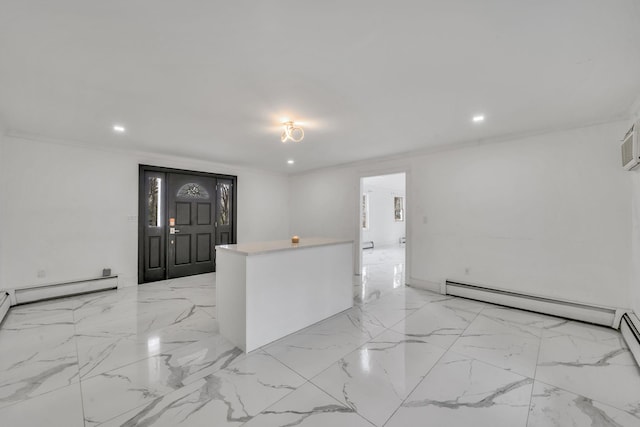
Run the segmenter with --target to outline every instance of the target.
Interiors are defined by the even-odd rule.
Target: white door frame
[[[405,284],[409,284],[409,280],[411,276],[411,258],[413,242],[412,233],[413,216],[411,212],[412,189],[410,164],[401,166],[362,170],[357,172],[357,180],[358,196],[356,200],[358,206],[356,210],[358,217],[355,222],[357,227],[355,235],[357,239],[355,246],[357,251],[355,271],[357,275],[361,275],[362,269],[362,229],[361,225],[362,211],[362,205],[363,179],[369,177],[401,173],[405,173],[405,235],[406,239],[405,248]]]

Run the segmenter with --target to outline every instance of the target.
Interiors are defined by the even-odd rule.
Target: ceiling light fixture
[[[290,165],[294,164],[294,160],[291,159],[286,162]]]
[[[126,130],[124,126],[116,124],[116,125],[113,126],[113,131],[119,133],[124,133]]]
[[[285,144],[288,140],[298,143],[302,141],[304,137],[304,130],[298,124],[296,127],[296,123],[292,121],[286,121],[282,123],[284,127],[284,129],[281,135],[281,141]]]
[[[475,115],[477,116],[473,116],[472,120],[474,123],[478,123],[483,122],[485,118],[484,115]]]

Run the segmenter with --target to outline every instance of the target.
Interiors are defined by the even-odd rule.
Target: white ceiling
[[[622,118],[640,92],[640,0],[567,0],[311,1],[112,0],[0,0],[0,119],[10,131],[86,144],[152,151],[287,172],[293,172],[438,146],[570,127]],[[306,123],[304,144],[281,144],[277,124],[284,116]],[[470,122],[472,114],[484,112],[487,122],[477,126]],[[127,135],[115,135],[110,129],[115,122],[126,125]],[[294,166],[285,164],[289,158],[297,160]]]

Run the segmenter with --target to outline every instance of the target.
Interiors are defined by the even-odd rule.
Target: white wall
[[[357,242],[360,223],[359,212],[360,203],[359,194],[360,183],[355,170],[348,168],[333,168],[290,177],[290,234],[297,235],[302,239],[306,237],[330,237],[350,239]],[[359,245],[354,244],[354,260],[358,258]],[[359,270],[359,265],[354,265],[354,273]]]
[[[137,183],[139,163],[238,175],[239,200],[238,241],[282,239],[290,235],[347,237],[356,240],[359,224],[359,177],[379,173],[408,170],[407,206],[408,278],[415,283],[443,281],[448,278],[596,304],[640,309],[639,262],[631,262],[632,187],[637,210],[634,219],[634,260],[639,258],[640,171],[624,172],[619,165],[619,141],[629,122],[620,122],[531,137],[515,141],[482,145],[420,156],[326,169],[289,177],[185,159],[146,154],[97,150],[10,137],[0,138],[0,217],[5,228],[0,247],[0,289],[96,276],[108,265],[129,285],[137,282]],[[38,269],[46,270],[46,278],[36,278]]]
[[[506,143],[492,144],[426,157],[414,171],[414,182],[420,183],[415,190],[417,217],[423,217],[416,228],[413,275],[427,280],[442,281],[448,278],[505,288],[528,293],[590,303],[624,307],[628,305],[630,274],[630,238],[631,208],[628,179],[619,164],[619,141],[624,122],[544,135]]]
[[[359,184],[354,170],[345,168],[328,169],[301,175],[294,175],[290,177],[290,216],[291,222],[290,231],[291,235],[298,235],[302,238],[318,236],[356,239],[354,229],[359,222],[357,216],[359,205],[358,195],[359,191]]]
[[[631,253],[632,259],[631,303],[631,305],[636,314],[640,315],[640,166],[629,173],[631,181],[633,206],[632,215],[632,249]],[[628,124],[629,128],[631,124],[640,120],[640,96],[631,110],[631,118]]]
[[[385,186],[383,182],[378,185],[371,183],[371,179],[363,179],[362,191],[368,195],[369,203],[369,228],[362,231],[362,241],[373,241],[376,247],[394,245],[398,245],[400,237],[405,237],[405,221],[396,221],[394,217],[394,197],[401,197],[405,198],[405,190],[392,188],[392,185]]]
[[[486,144],[397,160],[316,171],[291,177],[292,227],[300,234],[319,234],[357,239],[358,198],[357,181],[369,169],[408,167],[407,199],[408,280],[416,284],[437,283],[452,279],[562,299],[619,307],[629,307],[631,271],[630,259],[631,241],[629,232],[631,221],[630,181],[619,165],[619,140],[626,126],[625,121],[553,133],[500,143]]]
[[[109,151],[8,137],[2,143],[0,163],[1,201],[4,230],[2,239],[5,250],[0,260],[0,287],[11,288],[40,283],[58,282],[100,276],[103,267],[111,267],[125,286],[137,284],[137,266],[138,164],[144,164],[238,175],[238,241],[283,239],[288,237],[288,181],[285,175],[273,174],[199,161],[147,154]],[[47,275],[41,279],[37,277],[37,270],[44,270]]]
[[[5,224],[4,217],[4,207],[6,204],[4,199],[5,189],[5,182],[0,175],[0,224]],[[0,120],[0,173],[2,169],[2,160],[4,157],[4,150],[5,128],[2,122]],[[4,256],[3,248],[5,239],[0,237],[0,289],[2,289],[3,264],[2,260]]]

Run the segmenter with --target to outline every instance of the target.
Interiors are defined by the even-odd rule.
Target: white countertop
[[[270,241],[262,242],[255,242],[226,245],[221,245],[215,246],[216,250],[224,250],[246,255],[254,255],[268,253],[272,252],[324,246],[351,243],[353,243],[353,240],[317,237],[300,237],[299,243],[295,244],[291,243],[291,240]]]

